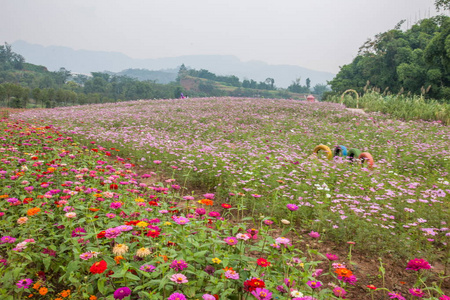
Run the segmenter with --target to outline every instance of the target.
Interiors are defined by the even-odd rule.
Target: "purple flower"
[[[116,228],[110,228],[105,231],[105,237],[109,239],[113,239],[119,236],[122,232],[120,229]]]
[[[316,269],[312,274],[313,277],[317,277],[321,275],[323,271],[323,269]]]
[[[142,271],[147,272],[153,272],[156,268],[155,266],[147,264],[142,265],[139,269]]]
[[[292,280],[292,281],[288,278],[286,278],[285,277],[284,282],[288,288],[294,287],[296,282],[294,281],[296,280]]]
[[[126,287],[120,287],[122,288],[118,288],[114,293],[114,299],[122,299],[132,294],[130,288]]]
[[[175,222],[176,223],[180,225],[184,225],[190,222],[191,221],[187,218],[183,217],[175,217],[174,215],[173,219]]]
[[[26,279],[19,280],[16,284],[18,288],[21,288],[28,289],[29,287],[33,282],[30,278],[26,278]]]
[[[215,300],[215,297],[213,295],[207,294],[205,294],[201,297],[205,300]]]
[[[429,263],[425,260],[423,259],[413,259],[409,261],[407,265],[406,270],[412,270],[417,271],[421,269],[430,269],[431,267]]]
[[[287,204],[286,207],[291,211],[295,211],[299,209],[299,207],[297,205],[293,204]]]
[[[204,271],[210,275],[213,275],[215,272],[215,268],[213,266],[209,265],[205,267]]]
[[[255,296],[258,300],[269,300],[272,298],[272,294],[269,290],[262,288],[256,288],[256,290],[252,291],[251,294]]]
[[[307,284],[309,286],[314,289],[314,288],[318,288],[322,286],[322,283],[319,281],[308,281]]]
[[[276,290],[283,294],[286,293],[287,293],[287,292],[286,288],[282,285],[278,285],[276,288]]]
[[[438,299],[441,300],[450,300],[450,297],[445,295],[443,295]]]
[[[170,295],[167,300],[186,300],[186,298],[183,294],[179,293],[174,293]]]
[[[175,271],[181,271],[187,268],[188,267],[187,263],[183,260],[175,260],[171,263],[170,268],[177,270]]]

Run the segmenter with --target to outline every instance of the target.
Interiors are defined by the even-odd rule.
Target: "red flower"
[[[259,258],[257,261],[257,264],[262,267],[267,267],[271,265],[271,263],[267,261],[267,260],[263,258]]]
[[[250,292],[254,291],[258,288],[264,288],[265,286],[265,282],[257,278],[251,278],[253,279],[244,281],[244,290],[248,292]]]
[[[152,229],[148,231],[147,236],[150,237],[155,238],[159,236],[160,234],[160,232],[156,230]]]
[[[133,220],[131,221],[127,221],[126,220],[125,225],[131,225],[135,226],[136,225],[141,221],[137,220]]]
[[[97,238],[104,238],[105,236],[106,231],[105,233],[105,231],[101,231],[98,235],[97,233]]]
[[[378,289],[373,285],[367,285],[367,288],[374,290]]]
[[[118,189],[118,185],[116,184],[112,184],[108,187],[112,190],[117,190]]]
[[[97,262],[92,265],[90,269],[90,272],[93,274],[100,274],[104,272],[107,268],[107,264],[106,261],[102,260],[99,262]]]
[[[159,204],[155,201],[150,201],[148,202],[150,206],[159,206]]]
[[[223,203],[221,206],[226,209],[228,209],[232,207],[230,204]]]

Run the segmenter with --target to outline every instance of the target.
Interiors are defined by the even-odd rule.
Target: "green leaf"
[[[137,276],[133,274],[128,272],[125,277],[129,278],[129,279],[137,281],[140,280],[140,277]]]
[[[106,292],[105,286],[104,286],[106,279],[107,278],[100,278],[97,282],[98,290],[103,294],[107,293]]]

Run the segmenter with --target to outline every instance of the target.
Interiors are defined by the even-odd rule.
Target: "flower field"
[[[1,121],[2,136],[0,246],[2,283],[0,289],[2,299],[26,299],[32,294],[36,299],[218,299],[374,299],[414,297],[428,299],[449,299],[444,293],[449,287],[443,274],[449,260],[449,187],[450,127],[428,122],[400,122],[379,114],[355,115],[336,104],[308,103],[287,100],[211,98],[199,99],[139,101],[21,112]],[[352,259],[352,249],[388,255],[400,260],[416,280],[406,282],[403,288],[383,281],[383,286],[364,287],[367,293],[362,295],[354,290],[361,278]],[[376,162],[372,170],[341,157],[330,160],[312,155],[312,149],[319,144],[357,148],[371,153]],[[334,253],[321,253],[315,248],[321,240],[332,241],[350,251],[346,257],[339,257]],[[165,177],[163,181],[150,180],[158,176]],[[136,168],[150,171],[137,174]],[[384,269],[381,263],[380,276],[384,278]]]

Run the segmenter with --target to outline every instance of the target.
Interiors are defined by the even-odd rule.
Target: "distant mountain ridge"
[[[191,55],[153,59],[134,59],[122,53],[84,50],[75,50],[67,47],[51,46],[46,47],[19,40],[12,44],[13,51],[24,56],[27,62],[46,66],[51,72],[63,67],[73,72],[87,74],[91,72],[101,72],[105,71],[118,72],[129,69],[165,70],[170,74],[174,71],[166,69],[178,69],[183,63],[187,68],[206,69],[218,75],[236,75],[242,80],[246,78],[258,81],[263,81],[267,78],[274,78],[276,86],[286,88],[297,78],[301,77],[303,82],[309,77],[311,81],[311,87],[319,83],[324,84],[333,78],[334,74],[327,72],[316,71],[293,65],[272,65],[259,61],[242,62],[237,57],[230,55]]]

